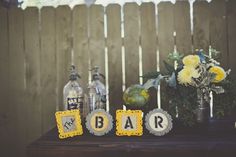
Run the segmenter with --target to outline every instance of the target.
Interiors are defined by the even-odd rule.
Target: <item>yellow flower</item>
[[[199,78],[200,76],[199,72],[193,67],[191,66],[184,66],[184,68],[178,73],[178,77],[177,78],[180,84],[187,85],[194,85],[194,82],[192,78]]]
[[[221,67],[217,66],[214,66],[210,68],[209,71],[210,72],[216,74],[216,75],[213,81],[212,82],[216,83],[220,82],[226,78],[226,74],[225,70]]]
[[[200,59],[198,55],[189,55],[185,57],[184,56],[183,60],[182,60],[184,65],[186,66],[190,66],[194,67],[194,68],[198,66],[200,62]]]

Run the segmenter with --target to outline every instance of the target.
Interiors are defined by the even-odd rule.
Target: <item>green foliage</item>
[[[167,86],[166,85],[165,92],[162,93],[163,97],[162,104],[165,104],[161,106],[173,116],[171,117],[176,117],[177,111],[178,109],[178,120],[182,122],[185,126],[194,126],[192,125],[196,124],[196,120],[194,112],[196,109],[198,104],[197,103],[197,97],[196,88],[190,87],[186,87],[181,85],[177,85],[179,86],[175,89]]]
[[[227,80],[229,81],[225,81],[220,84],[225,90],[225,93],[221,94],[214,94],[214,100],[213,98],[214,108],[214,115],[216,118],[220,118],[231,115],[235,113],[236,113],[236,81],[232,79]]]
[[[184,124],[185,126],[189,126],[190,127],[196,124],[196,120],[194,111],[196,110],[198,104],[197,101],[197,97],[196,88],[192,87],[187,87],[180,85],[178,85],[176,89],[169,87],[165,84],[166,87],[162,93],[162,104],[163,109],[169,112],[172,116],[172,117],[176,117],[177,112],[176,111],[177,108],[178,112],[178,120]],[[220,84],[225,89],[225,93],[223,94],[215,94],[215,92],[213,96],[214,110],[214,117],[218,118],[222,118],[236,113],[236,81],[231,80],[229,81],[224,81],[224,82]]]
[[[212,58],[217,59],[221,58],[220,57],[220,53],[221,55],[220,51],[215,50],[217,49],[210,48],[210,50],[212,54]]]
[[[170,74],[175,71],[174,66],[171,65],[165,61],[163,61],[166,69],[168,73],[169,74]]]
[[[184,55],[178,52],[177,52],[173,51],[175,52],[169,53],[168,58],[170,60],[176,61],[180,61],[183,57]]]

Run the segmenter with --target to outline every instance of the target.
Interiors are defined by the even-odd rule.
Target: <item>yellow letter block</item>
[[[69,110],[67,111],[59,111],[55,113],[57,125],[59,134],[59,138],[62,139],[69,137],[72,137],[78,135],[82,135],[83,133],[82,124],[81,126],[80,110]]]
[[[143,128],[142,123],[143,125],[142,116],[142,111],[140,110],[126,110],[128,111],[122,110],[117,110],[116,113],[116,135],[119,136],[141,136],[143,133]]]

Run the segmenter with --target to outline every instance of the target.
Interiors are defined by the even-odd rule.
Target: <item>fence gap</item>
[[[105,77],[105,85],[107,94],[106,99],[106,110],[108,113],[110,109],[109,102],[109,74],[108,59],[108,54],[107,39],[107,18],[106,9],[104,6],[104,29],[105,45],[104,51],[105,53],[105,75],[104,73]]]
[[[125,73],[126,75],[125,66],[126,68],[125,63],[125,53],[124,38],[124,5],[121,5],[121,36],[122,42],[121,40],[122,44],[121,51],[122,55],[121,53],[122,57],[122,91],[124,92],[126,88],[126,77]],[[124,104],[123,106],[123,110],[126,110],[126,106]],[[123,101],[123,98],[122,99]]]
[[[155,24],[156,32],[155,30],[156,42],[156,64],[157,62],[156,67],[156,71],[158,71],[159,73],[160,69],[160,60],[159,56],[160,56],[159,50],[158,39],[158,23],[159,25],[158,16],[158,3],[155,2],[155,22],[156,20]],[[157,102],[157,106],[160,110],[161,106],[161,92],[160,85],[158,85],[157,92],[157,96],[156,94],[157,100],[156,100]]]

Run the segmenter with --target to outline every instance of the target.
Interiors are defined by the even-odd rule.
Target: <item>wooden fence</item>
[[[36,8],[28,8],[24,10],[17,8],[7,9],[0,7],[0,121],[0,150],[12,156],[22,154],[27,144],[55,125],[54,112],[62,107],[62,90],[68,79],[70,63],[75,63],[82,77],[80,81],[83,88],[87,88],[89,73],[89,66],[99,65],[101,72],[108,74],[109,95],[110,109],[111,113],[122,107],[122,87],[139,83],[140,69],[144,73],[159,69],[164,70],[162,61],[167,59],[168,54],[176,49],[185,54],[191,53],[194,48],[202,48],[207,51],[210,45],[221,52],[221,60],[225,68],[232,68],[232,74],[236,79],[236,64],[235,60],[236,54],[236,0],[214,0],[210,3],[198,1],[193,4],[193,31],[191,31],[191,23],[190,4],[186,1],[179,1],[174,4],[167,2],[162,2],[157,5],[150,3],[144,3],[139,6],[134,3],[127,3],[122,7],[116,4],[111,4],[105,8],[100,5],[92,5],[89,9],[84,5],[79,5],[71,9],[67,6],[61,6],[57,8],[45,7],[40,10]],[[157,106],[157,101],[153,100],[151,107]]]

